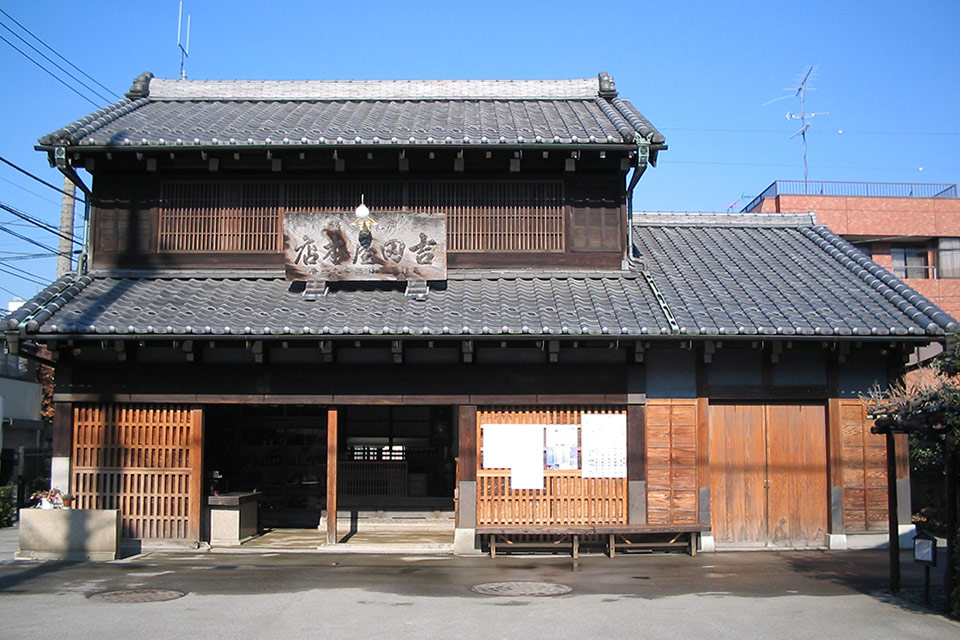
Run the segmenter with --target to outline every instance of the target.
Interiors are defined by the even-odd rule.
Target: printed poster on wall
[[[545,468],[553,470],[575,470],[579,468],[578,447],[579,425],[546,425],[546,457]]]
[[[626,416],[622,414],[583,414],[581,418],[581,432],[582,478],[619,478],[626,477],[627,468],[626,461]]]
[[[482,468],[489,469],[510,468],[510,489],[544,489],[544,426],[525,424],[488,424],[482,426]]]
[[[514,426],[512,441],[513,453],[513,459],[511,467],[510,489],[533,489],[542,490],[544,486],[544,425],[523,424]]]

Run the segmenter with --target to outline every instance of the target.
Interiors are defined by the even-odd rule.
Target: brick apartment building
[[[774,182],[744,208],[743,212],[815,212],[818,221],[862,250],[874,260],[955,318],[960,316],[960,201],[956,184],[877,183],[779,180]]]

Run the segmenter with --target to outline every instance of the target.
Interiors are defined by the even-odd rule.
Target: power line
[[[26,271],[7,265],[0,264],[0,272],[20,278],[26,281],[31,282],[37,285],[45,286],[48,282]]]
[[[0,254],[11,254],[6,256],[0,256],[0,263],[5,262],[38,259],[45,259],[55,257],[45,253],[40,253],[26,254],[19,252],[0,251]],[[82,250],[74,250],[73,254],[80,254]]]
[[[6,178],[0,177],[0,181],[1,180],[38,198],[52,204],[57,205],[61,204],[55,201],[27,188],[13,181]]]
[[[68,254],[63,254],[58,250],[43,244],[42,243],[17,232],[11,230],[0,224],[0,231],[6,233],[35,246],[49,252],[54,255],[66,255]]]
[[[110,103],[111,99],[101,94],[71,73],[23,38],[8,26],[0,21],[1,26],[42,57],[48,62],[64,73],[87,90],[99,98]]]
[[[47,44],[39,37],[5,11],[0,8],[0,12],[15,24],[39,42],[49,50],[84,76],[112,95],[119,99],[120,96],[85,72]]]
[[[21,295],[11,290],[4,287],[0,286],[0,290],[1,290],[15,297],[16,298],[24,298]]]
[[[79,202],[85,204],[85,199],[76,196],[39,177],[0,155],[0,162],[8,165],[21,173],[42,184],[58,192],[62,195],[67,195],[74,198]]]
[[[68,84],[30,56],[0,34],[0,39],[23,56],[32,62],[42,70],[70,90],[99,109],[102,106],[81,93],[76,89]]]
[[[711,133],[756,133],[783,134],[783,130],[763,129],[742,129],[708,128],[668,127],[659,127],[662,131]],[[877,135],[890,136],[890,131],[860,131],[843,129],[833,132],[821,132],[824,133],[832,133],[836,135]],[[897,131],[898,135],[917,136],[960,136],[960,132],[935,132]]]
[[[64,240],[68,241],[74,244],[80,244],[80,242],[73,237],[65,235],[56,227],[39,219],[18,210],[0,201],[0,209],[8,212],[25,221],[53,234]]]

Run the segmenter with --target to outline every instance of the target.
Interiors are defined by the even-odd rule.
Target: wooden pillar
[[[458,496],[456,517],[457,521],[457,528],[472,529],[476,527],[477,517],[477,489],[476,485],[477,471],[477,407],[473,405],[463,405],[458,408],[458,464],[459,474],[457,492]]]
[[[338,450],[338,410],[334,407],[330,407],[327,413],[327,463],[326,496],[327,520],[326,543],[330,545],[337,544],[337,472]]]
[[[886,436],[887,477],[888,481],[888,522],[889,542],[890,586],[892,592],[897,593],[900,589],[899,533],[897,499],[896,464],[896,453],[895,438],[892,432],[887,431]]]
[[[644,404],[627,404],[627,483],[628,489],[627,522],[631,524],[647,524],[646,478],[647,456],[646,448]]]
[[[843,506],[843,475],[841,412],[841,405],[839,397],[833,396],[828,399],[827,406],[827,434],[828,476],[829,534],[838,536],[844,535]]]
[[[187,535],[190,540],[200,540],[202,510],[206,499],[203,493],[203,439],[204,432],[203,409],[196,408],[191,410],[190,436],[188,445],[190,454],[190,476],[188,494],[189,498],[188,523]]]

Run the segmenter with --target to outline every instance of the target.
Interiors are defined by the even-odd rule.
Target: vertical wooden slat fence
[[[697,458],[698,454],[697,421],[697,400],[650,399],[645,410],[646,449],[647,455],[647,514],[649,524],[692,524],[698,522]]]
[[[202,441],[202,411],[185,407],[164,405],[83,404],[74,407],[73,491],[80,509],[119,509],[121,513],[121,533],[124,538],[146,539],[155,538],[197,540],[199,535],[202,483],[201,461]]]
[[[843,530],[848,531],[879,531],[887,529],[887,481],[885,436],[869,433],[873,422],[867,418],[867,409],[859,399],[840,400],[841,477],[843,496]]]
[[[282,247],[283,211],[353,210],[364,194],[371,211],[412,210],[429,213],[447,213],[447,251],[456,252],[563,252],[565,248],[565,226],[563,185],[561,181],[474,182],[438,181],[407,183],[396,181],[339,181],[335,182],[226,182],[167,182],[162,185],[158,245],[162,252],[241,252],[250,253],[279,252]]]
[[[627,520],[627,478],[582,478],[580,470],[546,470],[544,490],[510,489],[510,470],[477,468],[477,525],[533,526],[625,524]],[[626,408],[599,407],[595,409],[581,407],[552,409],[492,408],[477,410],[478,466],[482,458],[482,425],[487,424],[580,424],[582,413],[626,414]]]

